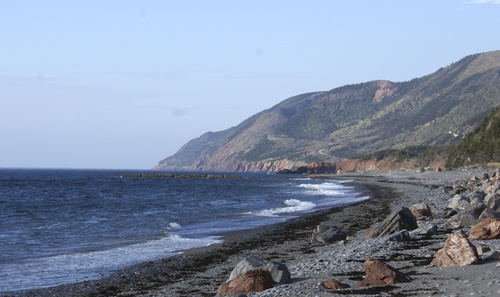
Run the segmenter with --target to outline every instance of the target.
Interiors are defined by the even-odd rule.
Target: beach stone
[[[370,237],[374,238],[383,237],[405,229],[410,231],[418,228],[417,220],[409,208],[402,207],[397,211],[396,211],[390,215],[374,228],[370,234]]]
[[[485,203],[484,202],[484,199],[486,195],[484,192],[477,191],[473,191],[475,192],[472,192],[469,198],[470,198],[470,205],[473,206],[474,206]]]
[[[487,218],[474,225],[471,229],[469,233],[469,238],[475,240],[481,240],[500,239],[500,219]]]
[[[432,261],[431,264],[443,267],[460,266],[464,266],[474,264],[478,262],[478,256],[477,251],[475,247],[466,237],[462,230],[458,230],[450,235],[445,242],[444,247],[437,252]]]
[[[432,224],[426,223],[428,224],[423,224],[418,226],[420,227],[416,229],[411,231],[410,234],[412,237],[413,238],[417,237],[418,235],[425,236],[433,236],[438,234],[438,227],[436,224]]]
[[[390,241],[403,242],[412,241],[412,238],[409,231],[405,229],[392,234],[387,237],[387,240]]]
[[[447,208],[452,209],[466,209],[470,207],[470,199],[467,197],[462,195],[456,194],[458,195],[454,195],[449,201]]]
[[[290,282],[291,275],[286,265],[281,263],[267,262],[259,257],[255,256],[249,256],[237,264],[232,271],[228,280],[229,281],[233,280],[239,275],[253,269],[260,268],[267,270],[271,273],[273,280],[277,283],[281,284]]]
[[[264,268],[272,273],[271,274],[271,275],[275,283],[281,284],[285,284],[290,282],[291,278],[291,274],[288,269],[288,268],[285,264],[281,263],[268,263]]]
[[[483,211],[487,208],[485,204],[481,204],[474,207],[472,207],[466,210],[462,211],[448,219],[445,225],[445,230],[452,230],[464,227],[469,227],[475,225],[479,220],[479,218]]]
[[[459,214],[457,213],[459,212],[454,209],[448,209],[450,210],[446,210],[443,214],[442,217],[445,218],[450,218],[457,214]]]
[[[483,184],[482,190],[485,192],[490,193],[497,192],[495,191],[499,188],[500,184],[499,184],[497,179],[495,178],[493,178],[488,181],[488,182]]]
[[[410,282],[411,279],[405,274],[396,269],[389,265],[380,261],[373,259],[367,259],[364,264],[364,267],[366,276],[365,280],[372,280],[383,281],[385,285],[392,285],[398,283]]]
[[[430,207],[425,203],[420,203],[412,205],[410,208],[409,208],[414,216],[415,216],[417,220],[425,220],[427,216],[428,217],[432,215],[432,213]]]
[[[247,257],[238,263],[233,269],[228,280],[226,281],[230,281],[234,279],[239,275],[246,272],[247,271],[262,267],[266,265],[267,263],[262,259],[256,256],[251,256]]]
[[[476,248],[476,250],[478,254],[478,256],[481,256],[490,251],[491,251],[491,248],[488,246],[484,244],[477,243],[473,243]]]
[[[478,221],[481,221],[487,218],[489,218],[500,219],[500,212],[497,211],[489,208],[488,208],[484,210],[479,217]]]
[[[230,296],[245,293],[260,292],[273,287],[273,280],[271,274],[268,270],[262,269],[254,269],[245,272],[239,275],[234,279],[221,285],[218,289],[217,296]]]
[[[333,226],[321,224],[317,226],[312,235],[312,242],[321,243],[331,243],[337,241],[344,240],[347,238],[347,234]]]
[[[324,288],[329,289],[335,290],[338,289],[349,288],[349,285],[347,284],[340,283],[340,282],[334,279],[329,279],[331,280],[328,280],[321,282],[321,284]]]
[[[484,200],[487,207],[492,209],[494,210],[498,210],[500,206],[500,194],[495,192],[487,195]]]

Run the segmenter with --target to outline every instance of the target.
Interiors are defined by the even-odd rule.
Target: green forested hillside
[[[473,165],[477,164],[483,166],[489,163],[500,163],[500,109],[496,108],[479,126],[472,131],[450,152],[447,163],[447,167],[452,168]]]

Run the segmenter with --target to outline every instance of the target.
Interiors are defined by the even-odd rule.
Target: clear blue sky
[[[288,1],[188,1],[29,1],[17,0],[0,2],[0,167],[148,169],[164,158],[173,154],[186,142],[208,131],[220,131],[235,125],[252,115],[299,93],[329,90],[343,85],[379,79],[403,81],[431,73],[470,54],[500,49],[500,1],[437,0]]]

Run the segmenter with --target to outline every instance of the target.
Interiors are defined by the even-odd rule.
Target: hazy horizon
[[[400,82],[427,75],[468,55],[500,49],[497,30],[500,25],[500,0],[388,1],[326,1],[182,1],[11,1],[0,4],[0,39],[3,45],[0,66],[0,137],[0,168],[115,169],[150,169],[159,161],[173,154],[188,141],[208,131],[221,131],[236,125],[252,115],[295,95],[380,79]]]

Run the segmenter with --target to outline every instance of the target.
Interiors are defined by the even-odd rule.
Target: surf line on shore
[[[198,247],[182,251],[182,254],[163,259],[145,262],[127,268],[121,269],[109,276],[96,280],[58,286],[53,288],[36,290],[37,294],[43,295],[43,291],[58,292],[63,295],[68,291],[102,292],[118,289],[123,292],[132,292],[137,289],[138,283],[147,283],[146,288],[142,285],[141,290],[153,291],[167,285],[182,281],[188,284],[198,284],[205,281],[197,276],[200,272],[219,265],[224,266],[229,257],[237,257],[250,251],[263,248],[270,253],[280,249],[281,244],[293,242],[293,246],[305,248],[310,245],[310,233],[319,223],[326,222],[342,226],[347,232],[351,234],[370,225],[376,217],[384,215],[387,204],[392,194],[384,189],[371,185],[366,186],[353,180],[352,184],[359,190],[361,196],[367,196],[373,199],[345,206],[334,207],[303,214],[284,222],[260,227],[247,230],[243,230],[222,234],[223,243],[214,244],[209,246]],[[146,281],[157,279],[162,276],[168,277],[168,282],[160,283]],[[374,216],[366,216],[366,213],[374,213]],[[226,276],[222,275],[217,277],[223,280]],[[30,296],[26,293],[17,296]],[[233,267],[226,267],[227,270]]]

